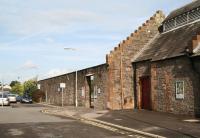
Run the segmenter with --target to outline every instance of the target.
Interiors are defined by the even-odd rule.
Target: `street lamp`
[[[74,48],[64,48],[64,50],[71,50],[76,51],[76,49]]]
[[[77,75],[77,69],[75,72],[75,106],[78,107],[78,93],[77,86],[78,82]],[[64,50],[69,50],[76,51],[78,49],[72,48],[64,48]]]

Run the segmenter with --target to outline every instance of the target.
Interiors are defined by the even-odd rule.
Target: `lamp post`
[[[3,101],[3,79],[1,85],[2,87],[2,109],[4,105],[3,104],[4,104]]]
[[[78,82],[77,81],[78,80],[77,77],[77,69],[76,71],[76,86],[75,84],[76,88],[76,92],[75,97],[76,95],[75,100],[75,106],[78,107],[78,98],[77,85]]]
[[[75,74],[75,106],[78,107],[78,87],[77,89],[78,81],[77,77],[78,75],[77,76],[78,73],[76,69]],[[64,50],[70,50],[75,51],[78,49],[72,48],[64,48]]]

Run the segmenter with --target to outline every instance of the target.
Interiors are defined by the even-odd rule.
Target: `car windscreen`
[[[15,95],[11,94],[9,94],[8,97],[17,97]]]
[[[7,95],[3,94],[3,98],[7,98]],[[2,98],[2,94],[0,94],[0,98]]]

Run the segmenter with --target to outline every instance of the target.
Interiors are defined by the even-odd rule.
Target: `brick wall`
[[[108,72],[109,80],[109,88],[108,107],[111,109],[130,109],[134,107],[133,82],[133,70],[131,61],[134,56],[138,54],[141,49],[151,40],[155,37],[158,32],[158,27],[163,20],[164,20],[164,16],[162,12],[158,11],[158,12],[148,20],[140,27],[125,40],[124,40],[112,51],[107,56],[107,63],[109,66],[109,74]]]
[[[97,97],[94,101],[94,108],[99,109],[106,109],[106,105],[107,105],[106,101],[107,93],[107,66],[106,64],[102,64],[97,66],[77,71],[77,88],[78,106],[90,107],[89,88],[88,82],[87,79],[87,75],[93,75],[94,77],[94,86],[98,91]],[[76,80],[76,72],[72,72],[72,73],[67,74],[40,81],[37,83],[41,84],[41,90],[45,92],[46,93],[47,91],[48,98],[48,102],[52,104],[59,105],[61,105],[61,90],[60,92],[58,91],[60,82],[61,83],[66,83],[66,87],[64,90],[64,103],[65,107],[70,105],[75,106],[75,102]]]
[[[199,106],[200,106],[199,102],[200,96],[199,92],[200,86],[200,79],[195,71],[194,72],[193,66],[191,60],[187,57],[178,57],[172,59],[155,62],[149,62],[149,61],[137,63],[136,67],[137,67],[136,71],[137,81],[137,86],[138,104],[140,108],[141,106],[141,94],[139,78],[143,76],[147,76],[147,75],[151,77],[151,99],[152,109],[156,111],[166,112],[178,114],[185,114],[190,115],[199,114],[198,112],[200,111]],[[184,81],[184,99],[177,99],[176,96],[176,92],[175,85],[176,81]],[[200,69],[200,64],[196,65],[198,68],[196,69]]]

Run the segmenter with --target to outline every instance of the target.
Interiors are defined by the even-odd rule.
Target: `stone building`
[[[164,20],[162,24],[159,28],[159,34],[155,37],[153,41],[144,47],[138,54],[134,55],[132,61],[133,61],[134,75],[134,87],[135,99],[136,107],[140,109],[147,109],[164,112],[168,112],[178,114],[183,114],[200,115],[200,47],[200,1],[195,1],[187,5],[170,13],[168,17]]]
[[[70,106],[75,106],[76,102],[76,98],[77,100],[78,106],[83,106],[88,108],[105,109],[106,109],[107,86],[107,64],[103,64],[101,65],[100,65],[85,69],[77,71],[77,80],[76,77],[76,72],[74,72],[51,78],[38,81],[38,84],[40,84],[40,89],[46,93],[47,97],[47,101],[51,104],[57,105],[61,105],[62,97],[62,91],[60,87],[60,83],[65,83],[66,87],[63,90],[63,96],[64,106],[66,105]],[[76,85],[77,87],[77,95],[76,92]]]

